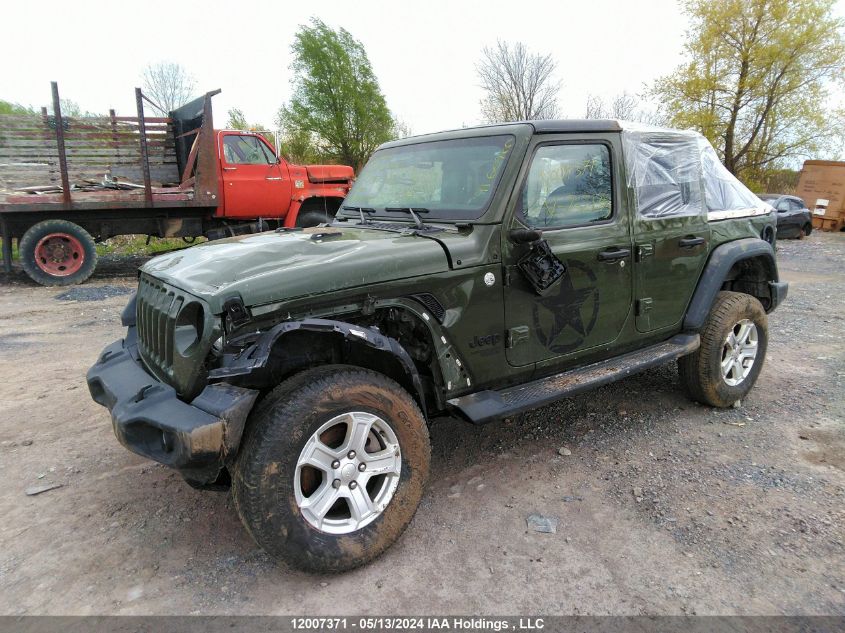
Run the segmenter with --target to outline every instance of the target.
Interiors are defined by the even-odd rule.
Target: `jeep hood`
[[[448,261],[443,247],[436,241],[423,236],[360,228],[347,227],[283,232],[271,232],[237,237],[206,243],[155,257],[142,267],[140,271],[206,300],[215,314],[222,310],[222,301],[238,293],[247,306],[364,286],[406,277],[429,275],[449,270]]]

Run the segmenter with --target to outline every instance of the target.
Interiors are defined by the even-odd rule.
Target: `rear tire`
[[[803,236],[807,237],[811,235],[812,231],[812,224],[808,223],[803,226],[802,228]]]
[[[701,344],[698,351],[678,359],[678,368],[681,381],[690,397],[698,402],[716,407],[729,407],[746,396],[756,382],[764,362],[768,338],[767,316],[761,304],[755,297],[742,293],[723,291],[718,293],[701,333]]]
[[[380,555],[401,535],[415,513],[423,493],[431,460],[428,430],[421,411],[410,395],[391,379],[370,370],[339,365],[307,370],[283,382],[261,402],[251,416],[233,471],[233,496],[238,513],[251,536],[265,551],[303,570],[332,573],[357,567]],[[363,445],[352,429],[362,428]]]
[[[29,277],[41,285],[50,286],[63,286],[79,284],[88,279],[95,270],[98,258],[94,240],[86,230],[74,223],[58,219],[39,222],[28,229],[19,242],[19,249],[22,266]]]

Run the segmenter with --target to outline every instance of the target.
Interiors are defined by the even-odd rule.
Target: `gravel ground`
[[[475,427],[450,419],[437,419],[432,426],[433,458],[429,489],[409,530],[383,557],[361,569],[337,576],[311,576],[274,563],[252,543],[235,515],[229,494],[192,491],[175,473],[123,450],[113,437],[106,412],[89,400],[83,374],[104,345],[121,336],[119,317],[140,259],[107,258],[90,283],[70,290],[36,287],[19,272],[0,281],[0,534],[0,614],[469,614],[845,614],[845,343],[842,336],[845,307],[845,235],[813,234],[808,240],[783,242],[778,246],[782,276],[791,283],[788,301],[770,317],[771,346],[759,383],[739,409],[716,410],[689,402],[680,391],[675,366],[667,366],[497,424]],[[549,533],[528,529],[530,515],[544,517]],[[24,494],[28,488],[60,485],[35,496]]]

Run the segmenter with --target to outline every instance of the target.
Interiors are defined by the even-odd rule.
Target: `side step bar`
[[[488,390],[448,400],[448,404],[472,422],[478,424],[518,413],[587,391],[692,353],[700,346],[699,334],[680,334],[667,341],[611,359],[599,362],[524,384],[496,391]]]

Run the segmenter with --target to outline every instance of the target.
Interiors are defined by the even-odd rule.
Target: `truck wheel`
[[[233,470],[233,497],[240,517],[255,541],[271,554],[301,569],[318,572],[347,570],[366,563],[382,553],[401,535],[413,516],[422,496],[429,469],[430,449],[427,425],[414,399],[394,381],[376,372],[349,366],[336,365],[305,371],[282,383],[262,401],[250,417],[246,434]]]
[[[80,226],[66,220],[46,220],[36,224],[28,229],[20,240],[19,247],[22,265],[28,276],[38,283],[47,286],[64,286],[82,283],[90,277],[96,266],[98,260],[94,241],[90,234]]]
[[[701,403],[717,407],[727,407],[744,398],[756,382],[764,362],[768,337],[767,317],[761,304],[755,297],[742,293],[722,291],[718,293],[701,334],[701,345],[697,351],[679,359],[678,364],[681,381],[690,396]]]

